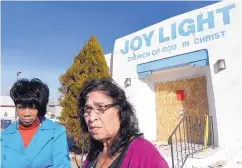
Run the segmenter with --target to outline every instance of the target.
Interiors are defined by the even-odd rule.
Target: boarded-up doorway
[[[157,140],[162,141],[167,141],[172,132],[182,118],[180,114],[180,109],[183,109],[185,115],[192,115],[201,116],[208,115],[208,106],[206,86],[206,79],[204,75],[199,77],[191,78],[173,81],[168,82],[158,83],[155,86],[156,108],[157,132]],[[185,97],[183,101],[178,101],[176,95],[176,90],[184,90]]]

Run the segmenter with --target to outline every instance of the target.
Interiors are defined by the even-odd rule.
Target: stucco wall
[[[209,109],[211,113],[217,121],[216,122],[219,140],[219,145],[223,146],[235,140],[242,140],[242,134],[238,133],[238,128],[242,128],[242,121],[241,123],[242,114],[241,100],[240,95],[242,95],[242,67],[240,63],[242,59],[241,55],[242,51],[242,41],[240,37],[242,37],[242,2],[238,1],[223,1],[198,10],[193,11],[171,18],[116,40],[115,43],[113,57],[113,77],[123,88],[125,79],[130,77],[132,81],[132,85],[128,88],[124,88],[131,101],[135,106],[140,123],[141,130],[145,133],[146,138],[150,140],[156,140],[156,126],[155,109],[154,82],[158,80],[168,80],[172,78],[183,77],[205,73],[208,81],[208,93]],[[185,68],[175,69],[177,75],[173,76],[172,71],[162,71],[162,75],[155,73],[140,80],[136,71],[137,65],[143,63],[177,55],[196,51],[202,49],[207,49],[209,58],[209,67],[190,70]],[[218,59],[225,59],[226,63],[226,69],[218,73],[214,73],[214,65]]]

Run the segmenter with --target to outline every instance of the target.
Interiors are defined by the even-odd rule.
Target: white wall
[[[1,96],[0,99],[0,105],[1,103],[0,112],[0,118],[14,118],[15,116],[15,107],[14,103],[10,97],[11,96]],[[4,116],[5,112],[7,113],[7,117]]]
[[[108,67],[109,69],[109,73],[111,71],[110,67],[111,69],[111,59],[112,53],[108,53],[110,54],[105,54],[104,56]]]
[[[14,118],[15,116],[15,108],[13,107],[0,107],[0,116],[1,120],[3,118]],[[5,112],[7,113],[7,116],[4,116]]]
[[[0,98],[1,102],[1,106],[2,105],[15,106],[13,101],[12,100],[10,96],[1,96]]]
[[[0,118],[13,118],[15,117],[15,107],[14,103],[11,98],[10,96],[2,96],[0,97],[1,99],[0,116]],[[62,107],[51,100],[50,99],[50,103],[48,103],[47,112],[48,114],[45,116],[48,117],[51,115],[51,111],[52,112],[57,116],[59,117],[61,113],[62,109]],[[9,116],[5,117],[4,115],[6,111],[8,115]],[[50,108],[49,105],[52,105]]]
[[[132,85],[125,89],[128,97],[130,97],[131,102],[135,105],[140,125],[141,131],[145,132],[145,137],[151,141],[155,141],[157,137],[156,132],[156,114],[155,95],[154,88],[156,83],[171,81],[187,78],[201,76],[206,76],[207,82],[208,102],[209,100],[209,111],[210,115],[216,117],[214,106],[214,100],[213,102],[214,97],[213,92],[211,81],[210,71],[209,67],[180,67],[182,68],[177,68],[153,73],[153,74],[144,78],[140,80],[136,78],[132,78]],[[216,128],[216,122],[215,125]],[[216,139],[217,141],[217,136]]]
[[[58,118],[61,114],[63,107],[59,105],[56,105],[55,108],[55,116],[58,116]]]
[[[238,133],[238,128],[242,128],[242,108],[240,104],[242,92],[242,66],[240,65],[242,49],[242,41],[240,37],[242,37],[242,2],[238,1],[223,1],[204,8],[189,12],[172,18],[156,24],[127,36],[116,40],[115,43],[113,57],[113,77],[122,87],[126,77],[132,78],[132,86],[126,89],[131,101],[136,107],[141,129],[143,130],[147,139],[155,140],[156,134],[155,110],[153,85],[151,80],[140,80],[137,75],[136,68],[138,64],[164,58],[204,49],[208,49],[209,60],[211,73],[207,73],[207,76],[211,76],[212,80],[208,86],[209,107],[210,111],[217,111],[213,113],[217,119],[219,141],[219,145],[224,146],[231,142],[230,145],[235,140],[242,140],[242,134]],[[159,42],[159,28],[163,28],[164,32],[164,37],[168,37],[172,32],[170,27],[176,23],[178,25],[186,18],[194,21],[195,31],[187,36],[183,36],[176,31],[176,38],[173,34],[174,39],[163,42]],[[176,45],[176,49],[172,50],[168,52],[164,52],[144,58],[131,61],[127,60],[135,55],[138,55],[160,49],[169,45]],[[214,28],[209,28],[207,23],[203,24],[203,31],[198,32],[198,24],[197,17],[202,14],[203,19],[214,15]],[[124,48],[126,40],[132,41],[133,38],[139,39],[141,35],[142,47],[138,49],[139,40],[135,40],[133,47],[137,51],[130,51],[124,55],[120,51]],[[219,59],[226,59],[227,69],[215,75],[213,65]],[[222,16],[220,8],[235,4],[235,8],[225,11]],[[147,33],[146,40],[152,31],[154,31],[153,35],[150,41],[145,42],[143,34]],[[200,38],[207,38],[210,34],[208,41],[197,44],[195,43]],[[183,41],[190,41],[190,46],[185,47],[181,46]],[[219,34],[220,38],[211,40],[212,36],[215,37],[215,33]],[[189,75],[189,72],[180,72],[180,76],[184,76]],[[184,26],[184,30],[191,30],[188,23]],[[166,78],[173,78],[168,72]],[[230,19],[230,24],[224,24],[228,22],[227,15]],[[215,100],[215,106],[211,103]],[[210,87],[212,82],[213,89]],[[214,100],[212,91],[214,91]]]

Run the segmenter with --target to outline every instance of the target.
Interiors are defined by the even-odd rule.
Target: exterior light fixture
[[[217,73],[221,71],[226,69],[226,64],[224,59],[220,59],[219,61],[218,59],[214,65],[214,72]]]
[[[124,82],[125,89],[126,88],[128,87],[131,86],[131,78],[126,78]]]
[[[216,62],[217,66],[217,69],[220,71],[226,69],[226,67],[225,60],[223,59],[221,59]]]

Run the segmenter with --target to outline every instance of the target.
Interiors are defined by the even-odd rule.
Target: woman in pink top
[[[105,78],[101,79],[87,81],[80,92],[78,103],[79,102],[78,110],[80,115],[80,120],[83,131],[89,132],[90,138],[90,145],[89,152],[83,166],[85,168],[114,168],[118,167],[125,168],[169,168],[166,162],[155,147],[148,141],[141,137],[144,135],[139,132],[137,120],[135,115],[135,111],[132,106],[128,101],[123,90],[119,87],[109,78]]]

